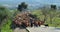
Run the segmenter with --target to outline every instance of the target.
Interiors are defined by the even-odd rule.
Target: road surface
[[[17,28],[14,30],[14,32],[28,32],[29,31],[29,32],[60,32],[60,28],[55,28],[55,27],[28,27],[26,29],[20,29],[20,28]],[[28,29],[26,30],[26,29]],[[27,31],[27,30],[29,30]]]
[[[60,32],[60,29],[53,27],[31,27],[33,28],[29,27],[27,29],[31,32]]]
[[[29,32],[25,29],[16,28],[16,30],[15,28],[13,32]]]

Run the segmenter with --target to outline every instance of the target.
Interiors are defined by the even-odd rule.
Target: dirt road
[[[33,27],[31,28],[26,28],[31,32],[60,32],[60,29],[58,29],[54,27]]]
[[[25,29],[16,28],[16,30],[15,28],[13,32],[29,32]]]
[[[60,32],[60,28],[55,28],[55,27],[28,27],[25,29],[16,28],[14,31],[14,32],[28,32],[27,30],[29,30],[29,32]],[[27,29],[27,30],[26,29]]]

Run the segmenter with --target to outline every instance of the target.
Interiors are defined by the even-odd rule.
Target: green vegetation
[[[14,13],[18,13],[16,12],[12,12],[16,10],[14,10],[9,14],[10,16],[9,17],[7,20],[8,21],[4,24],[3,25],[1,31],[4,32],[12,32],[12,29],[10,29],[10,25],[12,21],[11,19],[13,18],[10,17],[11,15],[13,17]],[[50,19],[48,15],[45,25],[46,23],[49,24],[49,26],[57,27],[55,26],[60,27],[60,18],[58,17],[59,15],[58,11],[57,14],[58,12],[57,16],[54,17],[53,20],[52,24],[50,24]],[[44,20],[44,16],[41,11],[42,10],[36,10],[31,13],[38,16],[37,17],[41,20]],[[59,25],[58,26],[58,24],[59,24]]]
[[[32,11],[32,14],[37,15],[37,18],[39,18],[41,20],[45,21],[45,24],[48,24],[49,26],[52,26],[52,27],[60,27],[60,11],[54,9],[49,9],[45,7],[41,9]],[[0,22],[1,24],[0,25],[1,32],[12,32],[12,29],[10,29],[10,26],[15,15],[18,13],[20,13],[20,10],[19,9],[23,9],[24,8],[24,9],[27,9],[27,5],[25,5],[24,1],[21,5],[18,5],[18,9],[19,11],[16,10],[9,10],[9,9],[7,9],[6,7],[0,7]],[[55,8],[56,6],[54,5]],[[19,7],[21,6],[22,8]],[[23,7],[23,6],[25,6]],[[52,8],[53,8],[53,7]]]
[[[12,32],[12,29],[10,29],[10,25],[12,21],[11,20],[7,20],[7,21],[2,27],[1,32]]]
[[[47,13],[47,16],[45,24],[48,24],[50,26],[56,27],[54,26],[59,27],[60,27],[60,19],[59,14],[60,10],[58,13],[58,10],[55,14],[57,15],[53,15],[54,17],[52,19],[52,25],[50,22],[50,15],[49,17]],[[42,10],[35,10],[37,11],[33,11],[32,14],[38,15],[37,16],[40,20],[44,20],[44,16],[41,11]]]
[[[0,26],[1,32],[12,32],[12,29],[9,28],[11,28],[10,24],[11,25],[13,18],[19,11],[15,10],[9,10],[8,8],[1,6],[0,9]]]

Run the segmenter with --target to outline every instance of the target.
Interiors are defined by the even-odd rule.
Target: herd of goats
[[[36,26],[37,27],[41,25],[44,25],[45,21],[43,21],[39,20],[36,16],[35,18],[33,14],[32,16],[32,14],[28,12],[23,12],[25,13],[21,13],[17,14],[13,21],[16,26],[19,26],[30,27]],[[46,26],[48,26],[47,24]]]

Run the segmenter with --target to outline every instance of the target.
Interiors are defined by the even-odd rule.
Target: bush
[[[8,19],[6,23],[2,26],[1,32],[12,32],[12,29],[10,29],[10,25],[12,21],[9,19]]]

